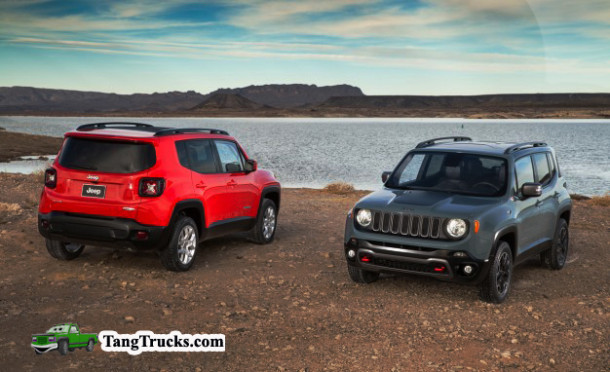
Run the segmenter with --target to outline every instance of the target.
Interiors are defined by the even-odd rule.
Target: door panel
[[[543,235],[546,228],[539,218],[538,211],[541,203],[538,198],[532,197],[524,199],[520,194],[520,190],[523,184],[529,182],[535,182],[534,170],[532,160],[530,156],[526,156],[519,159],[515,162],[515,167],[517,183],[517,195],[515,198],[518,214],[516,217],[519,222],[518,245],[517,250],[519,254],[526,251],[536,244],[536,241]]]
[[[202,140],[194,140],[180,141],[177,145],[180,160],[182,164],[190,168],[192,172],[192,180],[195,193],[202,202],[204,207],[206,227],[213,223],[229,218],[233,207],[233,201],[227,190],[227,175],[220,172],[219,165],[216,159],[212,142],[209,140],[200,139]]]

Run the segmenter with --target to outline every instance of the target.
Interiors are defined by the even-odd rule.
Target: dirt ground
[[[156,255],[90,247],[77,259],[66,263],[53,259],[46,251],[44,241],[36,230],[36,207],[41,185],[37,177],[1,174],[0,187],[0,369],[8,371],[55,369],[119,370],[250,371],[389,370],[400,371],[433,370],[515,370],[601,371],[610,368],[610,276],[609,265],[610,209],[582,201],[576,202],[571,229],[571,254],[569,264],[561,271],[548,271],[533,261],[515,270],[512,294],[502,306],[479,302],[477,288],[413,276],[385,276],[372,285],[357,285],[348,278],[342,252],[342,243],[345,213],[364,192],[337,195],[318,190],[296,189],[284,190],[275,243],[261,247],[239,236],[211,241],[201,245],[194,267],[188,273],[165,272]],[[147,329],[157,333],[225,333],[226,353],[144,353],[136,357],[123,353],[105,353],[98,345],[92,354],[81,348],[63,357],[54,351],[37,357],[30,346],[31,335],[45,331],[55,323],[77,321],[85,333],[112,330],[125,334]]]
[[[52,155],[57,153],[62,143],[63,138],[26,134],[7,131],[3,129],[0,129],[0,162],[4,162],[18,159],[20,156],[37,155]]]

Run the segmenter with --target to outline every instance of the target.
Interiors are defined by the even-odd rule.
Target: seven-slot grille
[[[406,214],[398,212],[390,212],[372,211],[373,217],[371,228],[375,232],[424,238],[438,239],[443,237],[442,231],[443,219],[438,217],[423,216]]]

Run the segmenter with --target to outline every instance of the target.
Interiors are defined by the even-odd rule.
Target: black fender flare
[[[263,188],[261,192],[257,214],[258,217],[260,213],[262,208],[262,200],[270,193],[277,193],[278,195],[278,202],[276,206],[278,214],[279,214],[280,207],[281,193],[281,187],[278,185],[271,185]]]
[[[500,238],[509,233],[513,233],[515,237],[515,240],[512,247],[511,247],[513,255],[513,260],[517,259],[516,258],[516,252],[518,251],[517,247],[518,237],[518,230],[516,225],[509,225],[504,227],[497,231],[494,235],[493,244],[493,248],[490,252],[488,259],[491,259],[494,254],[495,254],[495,250],[500,240]]]
[[[199,220],[195,221],[200,227],[199,235],[201,239],[206,229],[205,224],[205,220],[204,207],[202,202],[198,199],[186,199],[180,201],[176,203],[173,210],[168,227],[173,227],[179,217],[181,212],[187,209],[196,209],[198,212],[200,217]]]

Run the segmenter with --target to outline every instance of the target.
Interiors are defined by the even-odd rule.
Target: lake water
[[[80,124],[103,121],[138,121],[161,126],[190,127],[206,127],[224,129],[237,138],[251,157],[257,160],[262,168],[271,170],[285,187],[307,187],[320,188],[333,181],[344,181],[352,184],[359,189],[377,189],[381,187],[380,175],[383,170],[391,170],[408,150],[412,149],[418,142],[432,138],[452,135],[469,136],[476,140],[511,141],[545,141],[555,148],[561,168],[567,178],[570,192],[588,195],[602,194],[610,190],[610,163],[608,150],[610,146],[610,120],[477,120],[457,119],[315,118],[63,118],[40,117],[0,117],[0,126],[12,131],[58,136]]]

